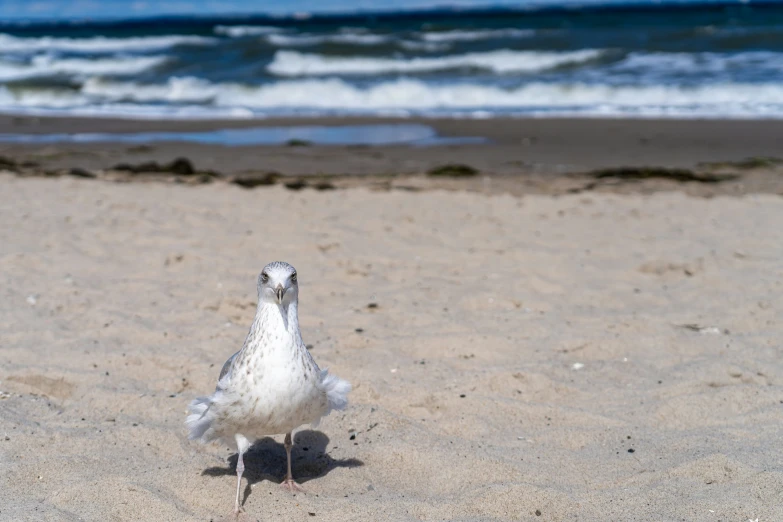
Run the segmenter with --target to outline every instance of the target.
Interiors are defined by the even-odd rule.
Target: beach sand
[[[1,174],[0,183],[0,415],[0,521],[109,520],[218,520],[232,510],[235,456],[222,445],[188,442],[184,422],[187,402],[212,390],[223,361],[241,346],[255,308],[255,276],[268,261],[287,260],[299,269],[302,334],[316,360],[355,385],[348,410],[330,415],[315,431],[305,426],[295,437],[294,474],[309,493],[293,496],[278,488],[286,461],[281,437],[261,440],[246,458],[245,508],[251,520],[615,520],[783,521],[782,386],[783,199],[773,193],[695,198],[678,189],[617,194],[593,190],[518,195],[428,186],[419,190],[289,190],[280,185],[249,190],[231,184],[117,183],[64,176],[51,179]],[[757,144],[710,156],[693,146],[688,161],[668,162],[663,145],[645,164],[692,167],[698,161],[736,160],[769,151]],[[21,159],[34,148],[5,146],[2,153]],[[91,146],[96,155],[107,154],[111,147]],[[188,155],[172,144],[169,152]]]

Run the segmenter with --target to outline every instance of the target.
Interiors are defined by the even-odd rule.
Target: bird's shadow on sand
[[[334,469],[340,467],[359,467],[365,464],[359,459],[333,459],[325,452],[330,439],[320,431],[304,430],[295,434],[292,452],[292,472],[295,480],[300,484],[324,476]],[[243,476],[248,482],[244,492],[242,504],[245,502],[251,491],[250,486],[265,479],[279,484],[286,475],[286,453],[284,445],[268,436],[255,442],[245,454],[243,458],[245,469]],[[228,475],[235,476],[238,454],[234,454],[228,460],[229,467],[214,467],[204,470],[202,474],[215,477]]]

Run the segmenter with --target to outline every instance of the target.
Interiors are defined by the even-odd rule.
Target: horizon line
[[[540,0],[534,4],[522,7],[517,5],[507,5],[500,3],[491,6],[437,5],[426,7],[375,9],[335,10],[282,13],[256,12],[233,12],[202,14],[172,13],[125,15],[116,17],[106,16],[90,17],[78,16],[55,18],[32,17],[0,18],[0,26],[15,26],[19,27],[69,25],[108,25],[139,24],[161,22],[246,22],[291,23],[335,21],[373,18],[384,20],[438,16],[471,16],[488,17],[504,13],[540,15],[579,12],[614,13],[674,10],[683,11],[706,9],[722,9],[736,7],[783,7],[775,0],[585,0],[566,4],[552,5],[548,0]]]

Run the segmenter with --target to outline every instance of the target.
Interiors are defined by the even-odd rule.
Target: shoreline
[[[518,143],[518,139],[539,133],[547,135],[556,130],[561,132],[568,128],[578,133],[594,127],[603,131],[632,130],[635,134],[656,133],[667,135],[681,133],[688,137],[698,135],[710,140],[721,140],[731,137],[745,142],[749,130],[755,135],[762,131],[769,139],[759,136],[764,146],[783,137],[783,119],[717,118],[589,117],[556,116],[550,117],[526,116],[479,118],[404,116],[300,116],[230,119],[199,119],[127,118],[111,116],[61,116],[0,113],[0,133],[41,134],[69,132],[128,133],[152,131],[193,132],[221,129],[237,129],[259,127],[311,126],[338,126],[384,124],[419,124],[431,126],[443,137],[463,137],[480,135],[499,145]]]
[[[37,144],[0,143],[0,156],[6,160],[4,170],[23,176],[49,176],[72,175],[127,182],[156,180],[193,183],[221,180],[247,179],[246,187],[281,183],[291,188],[347,188],[360,186],[378,189],[426,190],[440,189],[512,194],[560,194],[591,191],[623,193],[647,193],[661,191],[682,191],[695,196],[736,195],[751,193],[783,194],[783,164],[777,160],[783,140],[783,120],[514,119],[473,120],[365,118],[307,118],[297,119],[168,121],[89,118],[43,118],[0,115],[0,133],[54,134],[61,133],[190,132],[229,128],[307,125],[360,125],[398,123],[430,125],[442,137],[486,136],[491,142],[423,146],[399,145],[251,145],[229,146],[182,142],[122,143],[59,143]],[[182,176],[163,167],[178,159],[186,159],[194,173],[206,176]],[[455,175],[431,176],[449,166],[464,168]]]

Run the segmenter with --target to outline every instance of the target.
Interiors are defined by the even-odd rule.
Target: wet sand
[[[522,196],[528,194],[556,195],[581,192],[648,193],[660,191],[683,191],[693,196],[738,195],[754,193],[783,194],[783,162],[779,143],[783,143],[783,121],[721,121],[517,119],[493,120],[299,119],[214,122],[5,117],[0,117],[0,133],[127,132],[167,131],[172,132],[204,131],[218,128],[293,125],[347,125],[403,122],[430,125],[443,137],[481,136],[491,140],[487,143],[419,147],[406,145],[366,146],[339,145],[331,146],[224,146],[177,142],[159,142],[139,145],[119,143],[0,144],[0,167],[23,176],[87,176],[113,181],[157,181],[196,184],[208,182],[235,181],[246,187],[283,183],[290,188],[356,188],[415,191],[441,189]],[[166,164],[185,158],[196,175],[180,176],[165,171]],[[467,167],[469,175],[430,175],[453,165]],[[144,168],[151,163],[164,166],[164,173]]]
[[[22,117],[0,116],[0,133],[125,132],[160,131],[200,131],[222,128],[292,125],[347,125],[381,123],[417,123],[432,126],[440,135],[448,137],[478,136],[488,138],[491,143],[424,147],[396,146],[310,146],[306,147],[266,146],[225,147],[182,143],[158,143],[141,146],[122,144],[76,144],[34,145],[0,144],[0,155],[39,161],[43,168],[107,168],[122,162],[169,161],[179,156],[187,156],[198,168],[216,171],[228,175],[250,171],[274,171],[286,175],[349,175],[418,174],[447,163],[467,164],[488,175],[558,174],[610,167],[645,166],[693,168],[702,163],[736,161],[749,157],[782,156],[783,121],[707,120],[529,119],[464,120],[354,118],[282,119],[227,121],[163,121]]]

